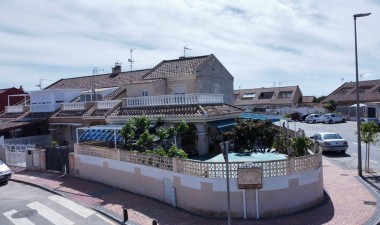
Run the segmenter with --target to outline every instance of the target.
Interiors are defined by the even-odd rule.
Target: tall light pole
[[[360,14],[355,14],[353,15],[354,19],[354,23],[355,41],[355,52],[356,72],[356,103],[357,105],[356,110],[357,130],[358,153],[358,172],[359,176],[362,176],[362,166],[361,147],[361,137],[360,130],[361,124],[359,112],[360,112],[359,92],[359,87],[358,70],[358,66],[357,47],[357,42],[356,23],[356,18],[359,17],[363,17],[368,16],[372,13],[362,13]]]

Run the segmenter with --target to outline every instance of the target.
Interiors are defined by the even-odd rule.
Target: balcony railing
[[[149,106],[175,105],[179,105],[202,104],[211,104],[224,103],[223,94],[210,94],[197,93],[193,94],[170,95],[156,96],[152,96],[134,97],[124,98],[125,102],[125,107]]]
[[[68,111],[84,110],[86,109],[86,105],[85,102],[77,102],[73,103],[61,103],[61,110]]]
[[[6,108],[5,112],[10,113],[20,113],[24,112],[29,109],[29,106],[21,105],[17,105],[15,106],[8,106],[4,107]]]
[[[99,109],[110,109],[114,107],[120,103],[122,101],[120,100],[112,100],[108,101],[98,101],[97,104],[96,108]]]

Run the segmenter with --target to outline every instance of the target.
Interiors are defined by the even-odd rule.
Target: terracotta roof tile
[[[149,79],[166,78],[170,77],[181,76],[194,73],[195,71],[201,63],[205,61],[209,55],[204,56],[192,57],[191,57],[172,60],[165,60],[163,61],[155,67],[148,73],[144,77],[144,79]]]
[[[112,76],[112,74],[106,74],[90,76],[76,77],[72,78],[62,79],[54,83],[46,88],[44,89],[84,89],[88,90],[94,88],[94,83],[96,88],[117,87],[124,87],[125,85],[135,81],[141,80],[144,75],[151,70],[147,69],[148,70],[139,70],[126,72],[122,72],[116,76]]]

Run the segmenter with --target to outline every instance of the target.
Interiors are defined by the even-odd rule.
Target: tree
[[[319,103],[325,99],[327,97],[323,95],[321,96],[313,99],[314,104],[315,103]]]
[[[337,105],[333,100],[330,100],[329,103],[324,104],[323,107],[328,110],[330,111],[328,112],[334,112]]]
[[[233,140],[234,144],[234,147],[237,152],[243,152],[247,150],[250,151],[264,151],[272,146],[274,139],[279,131],[273,126],[272,120],[254,120],[240,119],[236,119],[237,123],[233,130],[223,133],[223,138],[229,140]]]
[[[365,172],[370,172],[369,168],[370,148],[370,144],[377,144],[375,143],[379,142],[379,134],[377,133],[378,127],[378,125],[373,122],[369,122],[371,123],[362,123],[360,129],[361,135],[361,139],[366,145],[365,167]]]

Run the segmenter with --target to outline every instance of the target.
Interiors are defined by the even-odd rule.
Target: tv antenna
[[[186,57],[186,53],[185,55],[186,51],[187,50],[193,50],[185,46],[184,49],[184,57]]]
[[[344,78],[341,78],[341,82],[343,85],[344,81]]]
[[[41,88],[39,89],[42,90],[42,82],[45,81],[52,81],[50,80],[41,78],[40,77],[39,82],[36,86],[37,87]]]
[[[93,87],[92,91],[95,98],[95,102],[96,101],[96,97],[95,92],[96,86],[95,75],[97,75],[99,71],[104,71],[104,69],[99,69],[96,67],[94,67],[93,70],[93,79],[94,77],[93,83]],[[91,101],[92,99],[93,95],[92,97],[91,95]]]
[[[134,61],[132,57],[133,51],[137,48],[131,48],[130,51],[130,59],[129,57],[128,61],[130,64],[131,72],[133,68],[132,69]]]

